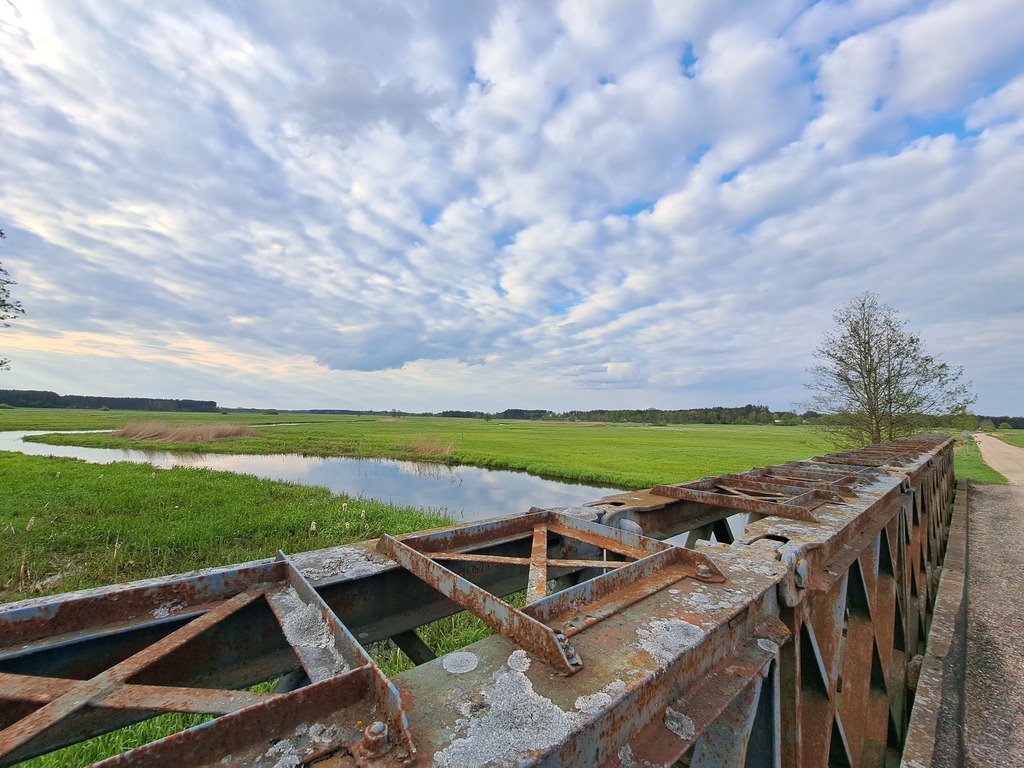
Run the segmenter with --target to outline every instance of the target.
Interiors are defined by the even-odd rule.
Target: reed
[[[134,422],[110,433],[111,437],[143,441],[163,441],[204,443],[222,439],[242,437],[254,437],[258,432],[250,425],[231,423],[198,423],[172,424],[152,422]]]

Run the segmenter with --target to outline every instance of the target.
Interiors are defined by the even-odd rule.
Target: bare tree
[[[15,284],[10,278],[8,273],[0,262],[0,327],[10,327],[6,321],[24,314],[24,310],[20,302],[10,300],[10,292],[8,286]],[[9,360],[0,357],[0,371],[9,368]],[[5,239],[5,234],[0,228],[0,239]]]
[[[920,337],[910,332],[896,310],[882,303],[874,292],[867,291],[834,312],[834,327],[824,337],[814,354],[816,362],[809,370],[811,379],[807,386],[814,394],[809,406],[822,415],[821,425],[843,443],[876,444],[897,439],[918,432],[928,421],[929,416],[963,413],[975,399],[969,382],[963,380],[963,367],[952,366],[927,352]]]

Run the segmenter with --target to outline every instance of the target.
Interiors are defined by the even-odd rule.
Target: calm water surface
[[[406,506],[439,511],[457,520],[471,520],[526,512],[531,506],[546,507],[579,505],[619,491],[615,489],[552,480],[524,473],[419,462],[339,457],[320,458],[289,454],[262,455],[162,452],[127,449],[47,445],[23,441],[23,437],[55,433],[48,431],[0,431],[0,451],[14,451],[26,454],[78,458],[93,463],[129,462],[148,463],[160,468],[189,467],[248,474],[262,478],[326,487],[335,492]]]

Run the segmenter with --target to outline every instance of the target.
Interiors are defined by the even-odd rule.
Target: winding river
[[[525,473],[465,466],[451,466],[422,462],[342,457],[311,457],[294,454],[255,455],[239,454],[161,452],[126,449],[50,445],[23,441],[24,437],[56,433],[52,430],[0,432],[0,451],[12,451],[33,455],[79,458],[92,463],[132,462],[147,463],[160,468],[187,467],[248,474],[262,478],[325,487],[334,492],[438,512],[460,522],[526,512],[531,506],[548,507],[580,505],[620,491],[616,489],[553,480]]]

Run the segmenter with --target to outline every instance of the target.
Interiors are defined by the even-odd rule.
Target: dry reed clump
[[[209,442],[221,439],[237,437],[252,437],[258,433],[252,426],[240,424],[222,424],[210,423],[173,425],[159,422],[141,422],[129,424],[118,430],[111,432],[111,436],[143,441],[189,442]]]
[[[441,458],[450,457],[454,452],[454,443],[450,441],[442,441],[434,438],[423,436],[415,436],[410,443],[410,453],[418,457],[427,458]]]

